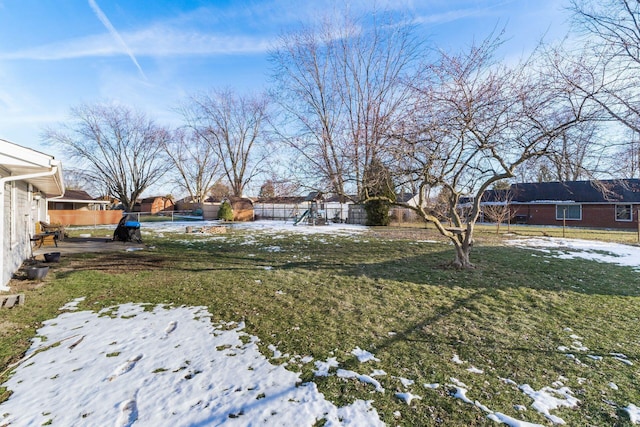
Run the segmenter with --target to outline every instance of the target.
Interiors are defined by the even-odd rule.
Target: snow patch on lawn
[[[601,262],[633,267],[640,272],[640,247],[615,243],[594,241],[575,239],[542,237],[538,238],[520,238],[506,241],[506,244],[526,248],[534,249],[548,253],[550,248],[561,253],[554,255],[556,258],[567,259],[579,258]]]
[[[371,353],[365,350],[363,350],[358,347],[357,347],[350,353],[357,357],[360,362],[362,363],[370,361],[374,361],[378,362],[381,361],[377,358]]]
[[[211,324],[209,313],[202,307],[166,308],[162,306],[151,307],[138,304],[125,304],[99,313],[88,311],[66,312],[54,319],[44,322],[24,359],[4,386],[13,392],[10,398],[0,405],[1,423],[17,426],[44,425],[134,425],[147,426],[170,425],[312,425],[323,418],[327,425],[383,425],[370,401],[360,400],[341,408],[326,400],[313,383],[302,383],[299,375],[272,363],[258,351],[258,339],[243,332],[243,324]],[[67,310],[73,308],[74,303],[65,305]],[[279,355],[275,348],[271,348],[275,357]]]
[[[520,389],[527,395],[534,400],[532,407],[542,414],[552,422],[556,424],[566,424],[563,419],[550,413],[550,411],[562,407],[573,408],[577,407],[580,402],[577,398],[573,397],[571,390],[565,386],[558,389],[554,389],[550,387],[544,387],[536,392],[529,384],[520,385]]]
[[[319,225],[313,226],[300,224],[296,226],[292,222],[288,222],[269,220],[260,220],[251,222],[236,222],[229,225],[229,229],[250,230],[254,230],[262,233],[269,234],[280,235],[284,233],[301,234],[323,234],[349,236],[353,235],[357,235],[368,230],[368,227],[359,225],[336,223],[330,223],[327,225]],[[151,230],[156,233],[184,233],[187,226],[207,227],[221,225],[220,221],[176,221],[172,222],[167,222],[148,224],[143,224],[142,230]]]

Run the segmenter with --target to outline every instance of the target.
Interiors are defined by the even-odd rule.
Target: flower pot
[[[59,252],[53,252],[51,253],[45,253],[44,256],[45,262],[49,263],[54,262],[59,262],[61,253]]]
[[[45,278],[49,270],[49,266],[36,266],[32,267],[27,268],[27,275],[28,279],[33,280],[41,280]]]

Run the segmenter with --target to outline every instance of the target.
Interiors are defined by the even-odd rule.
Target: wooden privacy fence
[[[123,210],[49,210],[49,223],[53,224],[74,225],[88,225],[92,226],[97,225],[106,225],[117,224],[123,216]]]

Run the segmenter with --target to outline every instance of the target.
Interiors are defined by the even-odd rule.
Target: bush
[[[394,186],[389,169],[378,159],[374,158],[366,169],[364,174],[365,182],[365,190],[363,199],[365,199],[364,207],[367,214],[367,225],[374,226],[387,226],[391,223],[390,210],[395,199],[395,195],[393,190]]]
[[[234,217],[233,212],[231,205],[228,201],[224,201],[221,205],[218,214],[218,219],[228,221],[232,221]]]
[[[386,226],[390,224],[391,220],[389,213],[391,204],[385,200],[370,200],[364,203],[364,207],[367,214],[367,225],[372,226]]]

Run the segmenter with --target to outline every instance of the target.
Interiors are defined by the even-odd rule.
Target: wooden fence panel
[[[77,225],[106,225],[117,224],[122,217],[123,211],[119,210],[48,210],[50,224]]]

